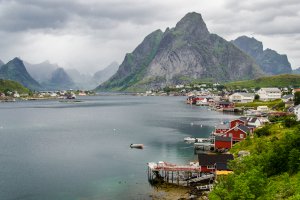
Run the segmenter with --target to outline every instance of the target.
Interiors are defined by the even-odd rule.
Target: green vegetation
[[[26,88],[19,83],[14,81],[8,80],[6,80],[0,79],[0,92],[3,92],[4,93],[8,91],[12,92],[16,91],[21,94],[25,93],[28,94],[30,90]]]
[[[211,200],[232,199],[240,200],[247,199],[271,200],[272,199],[286,199],[293,200],[300,199],[300,123],[296,121],[293,116],[289,116],[279,118],[273,123],[255,131],[253,138],[249,138],[235,145],[231,151],[236,157],[239,151],[244,150],[249,151],[250,155],[235,160],[230,163],[230,167],[235,172],[225,177],[220,177],[212,192],[208,195]]]
[[[288,74],[283,74],[285,75],[280,75],[264,77],[259,78],[254,80],[242,81],[232,82],[225,84],[226,87],[232,89],[241,88],[239,89],[246,88],[252,88],[271,87],[287,87],[291,86],[298,87],[300,86],[300,75]]]
[[[245,103],[236,103],[235,106],[238,107],[250,107],[257,108],[259,106],[268,106],[270,108],[276,108],[274,109],[279,108],[276,110],[282,110],[282,103],[283,103],[281,99],[277,99],[279,100],[268,101],[264,101],[254,100],[253,102]],[[284,108],[284,103],[283,106]]]

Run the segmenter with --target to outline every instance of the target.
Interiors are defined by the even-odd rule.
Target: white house
[[[264,112],[268,112],[269,110],[268,106],[258,106],[257,109],[257,111]]]
[[[294,107],[294,113],[297,117],[297,120],[300,121],[300,105],[298,105]]]
[[[262,89],[258,90],[257,94],[260,96],[260,100],[264,101],[268,101],[278,99],[280,99],[282,94],[280,89],[276,88],[260,88]]]
[[[253,102],[255,94],[254,96],[254,93],[235,93],[229,96],[229,101],[232,102],[240,102],[242,103]]]

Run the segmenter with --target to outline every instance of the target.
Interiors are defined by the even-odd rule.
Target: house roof
[[[255,117],[250,117],[249,119],[248,117],[248,122],[255,123],[256,119],[257,120],[259,119]]]
[[[294,95],[290,94],[289,95],[285,95],[281,98],[284,99],[290,99],[294,97]]]
[[[247,117],[240,117],[239,120],[246,122],[247,122]]]
[[[240,95],[246,97],[254,97],[254,93],[235,93],[232,95]]]
[[[261,90],[265,90],[267,92],[280,92],[282,91],[278,88],[261,88]]]
[[[216,129],[229,129],[229,124],[218,124],[216,127]]]
[[[247,133],[251,131],[250,130],[248,127],[241,124],[240,125],[239,123],[238,128]]]
[[[229,137],[215,136],[215,141],[222,141],[231,142],[232,138],[230,137]]]
[[[199,164],[200,166],[217,165],[217,170],[219,165],[222,169],[227,169],[227,165],[228,161],[233,160],[234,158],[232,154],[198,154],[198,158]]]

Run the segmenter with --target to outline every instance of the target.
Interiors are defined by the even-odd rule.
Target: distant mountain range
[[[39,90],[42,88],[40,84],[35,80],[31,77],[31,76],[27,71],[24,65],[23,61],[18,58],[14,58],[14,59],[5,64],[0,67],[0,77],[1,79],[17,81],[18,82],[24,86],[32,90]]]
[[[217,35],[209,32],[200,14],[196,13],[189,13],[176,24],[175,28],[167,29],[164,33],[160,30],[155,31],[148,35],[138,47],[131,53],[126,54],[125,58],[115,75],[107,81],[96,88],[96,90],[135,91],[150,89],[161,88],[170,85],[186,83],[194,81],[208,80],[225,82],[236,80],[251,79],[259,77],[264,74],[260,68],[253,59],[234,45]]]
[[[101,83],[109,79],[117,70],[118,64],[114,62],[104,69],[97,72],[93,75],[79,73],[76,69],[70,69],[66,70],[56,64],[52,64],[48,61],[43,62],[38,64],[31,64],[18,58],[16,58],[5,64],[0,60],[0,78],[7,80],[13,80],[18,82],[32,90],[57,90],[80,89],[92,89]]]
[[[295,69],[291,72],[294,74],[300,74],[300,67]]]
[[[282,55],[271,49],[263,49],[263,42],[259,41],[252,37],[252,38],[246,36],[241,36],[231,42],[253,58],[265,73],[272,75],[283,74],[287,74],[292,73],[292,69],[290,64],[286,55]]]

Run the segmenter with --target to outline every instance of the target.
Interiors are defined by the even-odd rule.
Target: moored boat
[[[130,147],[133,148],[143,149],[144,147],[144,145],[142,144],[130,144]]]
[[[189,137],[185,137],[184,140],[184,141],[191,142],[195,142],[196,140],[196,138]]]

